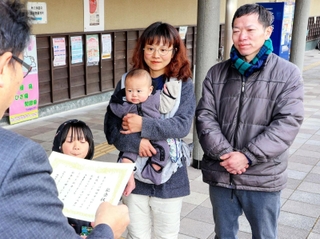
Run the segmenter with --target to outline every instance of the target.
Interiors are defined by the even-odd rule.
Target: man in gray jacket
[[[277,222],[280,211],[280,192],[285,187],[287,180],[286,170],[289,156],[288,151],[298,132],[303,120],[303,85],[301,73],[296,66],[272,53],[273,48],[270,36],[272,32],[273,15],[262,6],[255,4],[247,4],[239,8],[235,13],[232,23],[233,35],[232,33],[233,44],[229,59],[212,67],[208,72],[203,84],[202,95],[196,110],[196,126],[199,140],[204,152],[202,164],[203,181],[209,184],[210,197],[213,209],[216,238],[237,238],[238,226],[238,217],[244,212],[250,224],[253,238],[277,238]]]

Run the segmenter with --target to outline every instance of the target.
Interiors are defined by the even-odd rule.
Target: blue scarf
[[[269,39],[265,41],[264,45],[263,45],[258,53],[253,59],[252,61],[248,63],[241,58],[243,58],[238,51],[234,46],[235,45],[232,46],[230,54],[230,58],[233,63],[235,67],[239,72],[241,74],[245,76],[246,77],[248,77],[256,71],[263,67],[264,64],[269,54],[272,53],[273,49],[272,41],[269,37]]]

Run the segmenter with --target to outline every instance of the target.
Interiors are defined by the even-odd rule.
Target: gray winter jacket
[[[230,60],[214,65],[208,72],[203,84],[202,95],[196,110],[196,126],[199,140],[205,154],[202,163],[203,181],[212,185],[230,188],[259,191],[278,191],[284,188],[287,180],[286,170],[288,161],[288,149],[296,137],[303,120],[303,80],[300,71],[296,66],[274,54],[270,54],[263,68],[247,78],[241,75],[233,66]],[[242,152],[252,162],[246,172],[240,175],[230,175],[219,163],[220,156],[233,151]]]

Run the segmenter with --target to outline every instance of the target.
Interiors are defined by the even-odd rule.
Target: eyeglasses
[[[159,54],[159,55],[164,56],[168,54],[168,52],[172,51],[173,49],[174,48],[170,49],[162,48],[157,49],[153,47],[147,47],[143,48],[144,52],[149,55],[153,54],[156,50]]]
[[[29,65],[22,60],[20,58],[13,55],[12,54],[12,58],[21,64],[26,70],[26,72],[24,69],[24,74],[23,78],[24,78],[29,74],[32,69],[32,66]]]

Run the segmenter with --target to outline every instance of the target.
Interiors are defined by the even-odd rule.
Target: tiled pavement
[[[283,239],[287,238],[294,239],[316,239],[320,238],[320,51],[317,50],[305,51],[304,60],[304,69],[303,73],[305,92],[305,119],[299,133],[290,150],[291,155],[289,161],[288,172],[289,178],[287,187],[283,190],[281,198],[282,206],[279,221],[279,238]],[[103,131],[103,121],[105,109],[107,102],[97,104],[61,113],[12,126],[2,126],[30,138],[42,145],[49,155],[51,151],[52,141],[57,128],[63,121],[73,118],[77,118],[86,122],[92,129],[99,154],[95,160],[116,162],[117,152],[118,151],[114,150],[106,154],[103,150],[107,151],[110,150],[102,146],[106,143]],[[191,195],[184,199],[181,217],[181,226],[179,239],[214,239],[214,228],[210,203],[208,195],[208,185],[202,182],[201,170],[190,167],[188,169],[191,186]],[[240,225],[239,239],[244,239],[251,238],[250,227],[244,216],[241,216],[239,221]],[[192,129],[187,137],[187,141],[192,141]]]

